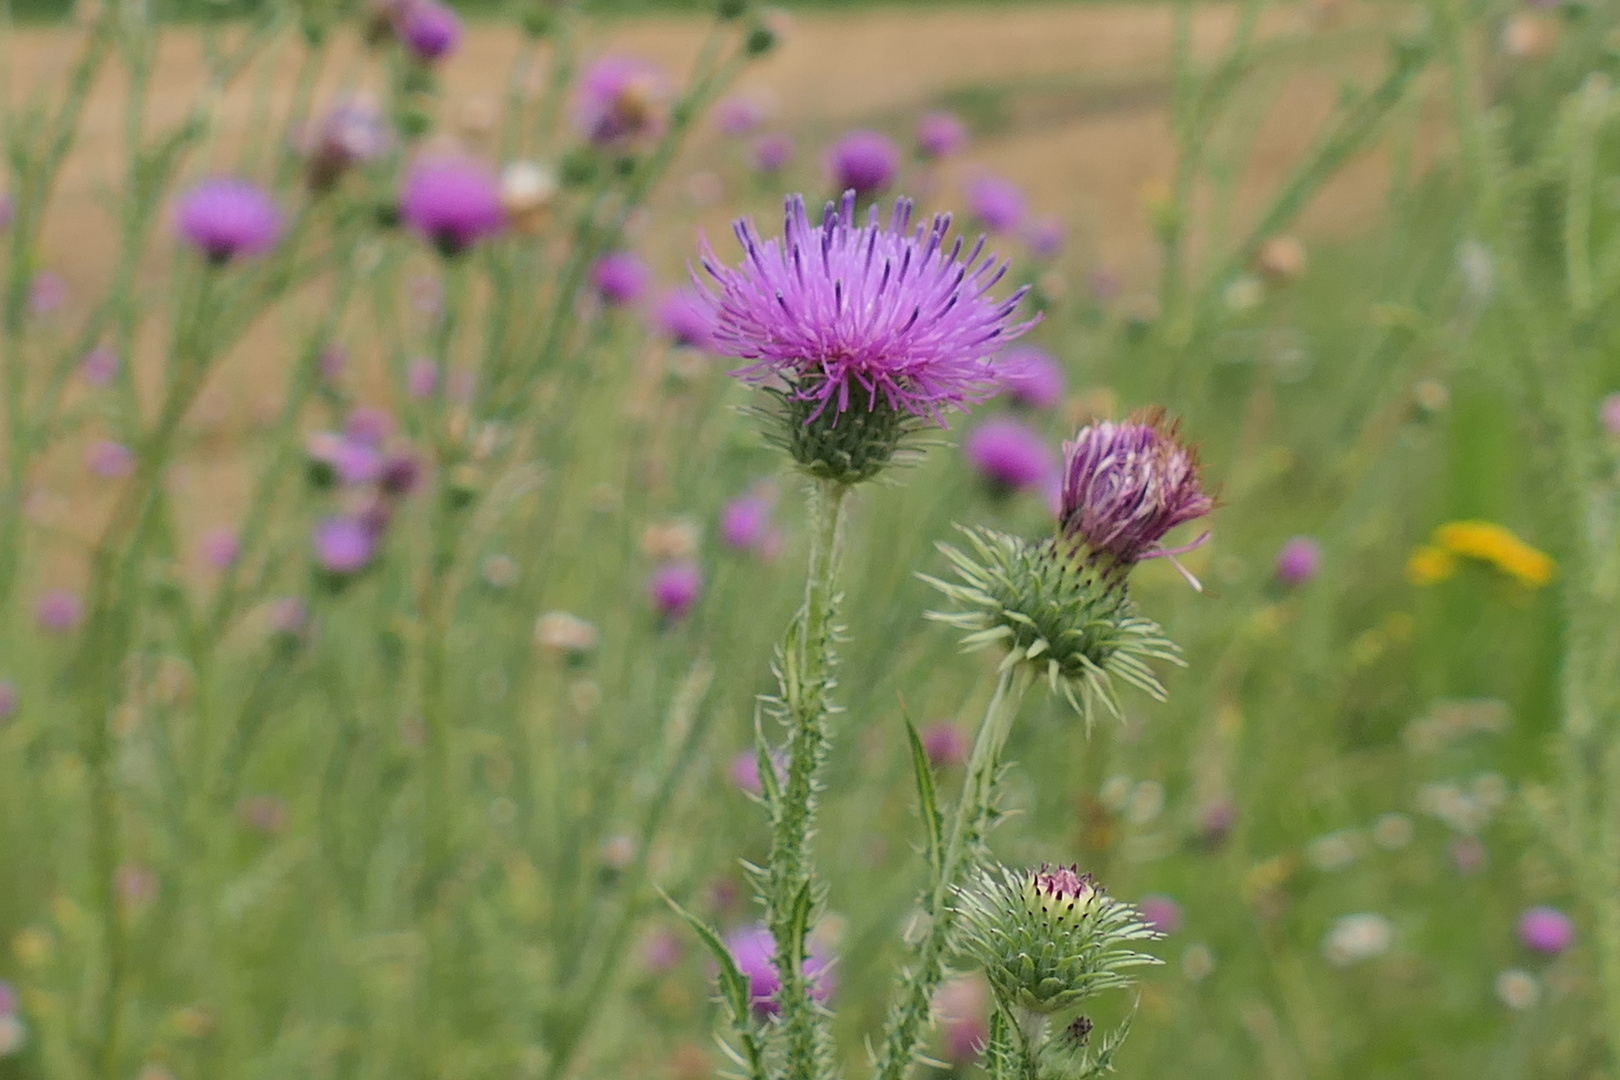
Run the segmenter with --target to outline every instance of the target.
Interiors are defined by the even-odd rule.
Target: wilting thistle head
[[[390,132],[377,106],[366,98],[354,98],[337,103],[321,120],[309,142],[306,178],[311,189],[319,191],[329,189],[349,168],[374,161],[387,151],[391,140]]]
[[[175,213],[175,226],[183,239],[200,250],[211,262],[222,264],[234,258],[260,254],[274,245],[282,231],[282,216],[275,203],[267,193],[251,182],[233,177],[218,177],[201,181],[182,196]]]
[[[736,374],[753,383],[771,382],[779,403],[777,438],[811,474],[851,483],[870,478],[891,461],[903,437],[923,424],[942,424],[948,411],[988,396],[992,377],[988,358],[1032,324],[1012,321],[1025,288],[1000,301],[991,295],[1007,266],[983,254],[983,238],[964,255],[962,239],[948,243],[949,215],[939,215],[912,230],[910,201],[897,200],[889,224],[880,226],[875,206],[865,226],[856,224],[853,191],[838,205],[828,204],[819,224],[812,224],[801,196],[787,199],[783,237],[764,240],[748,218],[734,225],[746,257],[737,268],[724,267],[706,242],[701,263],[717,287],[700,286],[715,315],[717,350],[750,362]]]
[[[1158,937],[1131,905],[1109,898],[1088,874],[1080,874],[1075,867],[1042,867],[1020,871],[1002,867],[981,871],[978,880],[960,892],[957,903],[965,952],[980,963],[1003,1006],[1046,1015],[1069,1007],[1101,991],[1131,985],[1130,968],[1159,962],[1135,949],[1133,943]]]
[[[651,63],[635,57],[611,55],[597,60],[584,72],[577,90],[574,105],[574,119],[577,130],[589,141],[601,146],[614,146],[661,134],[664,127],[668,86],[662,71]]]
[[[1104,422],[1083,428],[1064,448],[1065,459],[1060,522],[1062,537],[1095,559],[1107,559],[1126,568],[1144,558],[1176,554],[1162,548],[1161,539],[1175,527],[1208,514],[1215,507],[1212,498],[1202,490],[1196,453],[1181,443],[1177,424],[1166,420],[1162,411],[1153,411],[1122,423]],[[1202,536],[1188,548],[1203,542]]]

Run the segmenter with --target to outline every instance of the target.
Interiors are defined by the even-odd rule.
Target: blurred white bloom
[[[1467,239],[1459,245],[1456,255],[1456,264],[1469,298],[1477,305],[1482,305],[1490,300],[1495,291],[1496,275],[1493,260],[1486,246],[1476,239]]]
[[[1340,917],[1329,929],[1322,943],[1323,956],[1333,965],[1343,967],[1382,955],[1389,950],[1393,940],[1393,928],[1388,919],[1376,913],[1358,913]]]
[[[1488,814],[1493,812],[1506,802],[1509,792],[1506,780],[1497,773],[1485,773],[1475,778],[1471,786],[1471,796]]]
[[[521,232],[539,232],[546,223],[550,208],[559,188],[558,178],[552,170],[538,163],[520,160],[507,164],[501,173],[500,182],[501,201],[510,221]]]
[[[602,846],[602,858],[605,865],[613,870],[621,870],[629,866],[635,856],[636,846],[631,837],[619,833],[607,839]]]
[[[1116,775],[1109,778],[1101,787],[1098,798],[1103,807],[1111,813],[1119,813],[1130,798],[1134,785],[1128,776]]]
[[[1534,975],[1521,969],[1506,969],[1499,974],[1495,983],[1495,990],[1498,998],[1505,1006],[1516,1011],[1528,1010],[1536,1005],[1540,998],[1540,984]]]
[[[1414,827],[1411,819],[1407,815],[1395,812],[1382,815],[1375,821],[1372,832],[1374,843],[1380,848],[1387,851],[1395,851],[1406,847],[1411,843],[1414,833]]]
[[[545,651],[578,655],[588,653],[595,649],[600,639],[600,633],[594,625],[570,613],[563,611],[553,611],[542,614],[536,621],[534,633],[536,643]]]
[[[27,1044],[28,1032],[25,1023],[14,1014],[0,1016],[0,1057],[6,1057],[15,1054]]]
[[[1162,784],[1152,780],[1146,780],[1137,784],[1131,796],[1126,815],[1129,821],[1138,825],[1144,825],[1150,823],[1159,816],[1163,809],[1165,801],[1165,792]]]
[[[1215,966],[1215,958],[1210,949],[1202,943],[1196,943],[1188,948],[1183,954],[1181,962],[1184,977],[1194,983],[1201,982],[1213,973]]]
[[[482,569],[484,578],[491,586],[504,589],[515,584],[518,576],[518,569],[514,560],[509,556],[502,554],[490,555],[484,562]]]
[[[570,701],[575,711],[582,716],[588,716],[599,706],[603,698],[603,692],[600,684],[590,679],[578,679],[571,684],[568,691]]]
[[[679,561],[694,558],[698,549],[700,532],[696,522],[686,518],[678,518],[652,524],[642,533],[641,546],[643,553],[651,559],[662,561]]]
[[[1319,870],[1329,872],[1341,869],[1356,861],[1365,851],[1365,840],[1358,830],[1342,830],[1324,835],[1311,842],[1307,852],[1310,862]]]
[[[1444,822],[1459,832],[1471,835],[1477,833],[1489,821],[1492,808],[1486,807],[1476,798],[1452,783],[1436,782],[1423,785],[1417,793],[1417,805],[1420,811]]]

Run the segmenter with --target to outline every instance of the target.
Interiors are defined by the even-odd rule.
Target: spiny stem
[[[834,665],[832,624],[848,486],[834,481],[815,480],[809,499],[813,530],[804,603],[790,630],[779,660],[782,701],[790,730],[787,778],[776,805],[768,875],[769,925],[776,943],[782,1023],[786,1038],[789,1080],[812,1080],[822,1024],[803,973],[808,913],[804,900],[812,898],[813,876],[810,848],[819,771],[829,745],[830,692]]]
[[[902,982],[903,996],[891,1009],[876,1074],[881,1080],[901,1080],[914,1057],[923,1021],[929,1016],[933,995],[943,976],[943,962],[953,916],[948,903],[981,844],[994,802],[995,784],[1006,739],[1033,677],[1026,663],[1003,667],[976,738],[937,877],[925,899],[924,915],[928,921],[926,936],[918,947],[917,960]]]

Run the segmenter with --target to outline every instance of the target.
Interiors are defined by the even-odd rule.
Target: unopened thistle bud
[[[959,893],[958,906],[965,951],[982,965],[995,993],[1005,1007],[1043,1016],[1071,1007],[1101,991],[1128,986],[1134,981],[1128,969],[1160,961],[1135,949],[1134,943],[1159,936],[1132,906],[1109,897],[1089,874],[1080,874],[1075,867],[1042,867],[1020,871],[1003,868],[982,871],[977,882]]]

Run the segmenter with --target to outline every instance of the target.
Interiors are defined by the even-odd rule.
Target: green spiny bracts
[[[964,648],[975,649],[999,645],[1008,650],[1004,664],[1027,663],[1044,675],[1054,693],[1061,691],[1074,709],[1090,722],[1094,705],[1099,702],[1116,717],[1120,712],[1114,691],[1115,679],[1133,685],[1161,701],[1166,692],[1146,661],[1155,659],[1181,665],[1179,651],[1154,622],[1138,615],[1125,583],[1125,567],[1113,558],[1092,556],[1063,539],[1051,538],[1037,542],[983,528],[960,528],[972,551],[939,544],[957,574],[956,582],[923,577],[959,606],[955,612],[930,612],[929,617],[965,631]]]
[[[809,476],[848,486],[872,479],[891,464],[904,464],[919,455],[905,445],[913,434],[929,426],[928,422],[893,406],[880,395],[874,400],[859,386],[851,389],[852,406],[842,412],[792,390],[767,389],[773,401],[770,407],[758,410],[767,442],[784,449]]]
[[[1003,867],[982,871],[977,881],[960,892],[957,909],[964,951],[981,964],[1002,1006],[1042,1017],[1073,1006],[1100,991],[1128,986],[1134,981],[1127,969],[1160,961],[1133,948],[1132,943],[1159,937],[1133,906],[1111,898],[1089,877],[1070,867],[1044,867],[1016,872]]]

